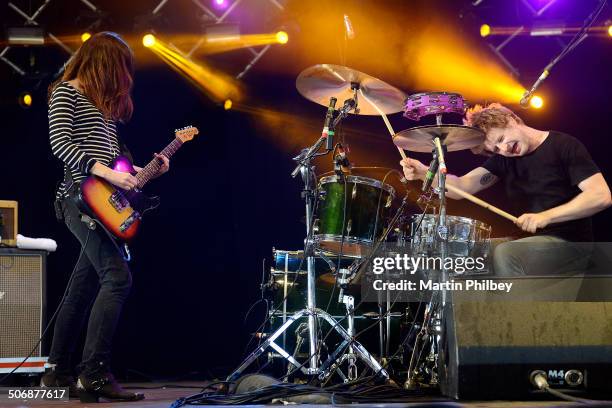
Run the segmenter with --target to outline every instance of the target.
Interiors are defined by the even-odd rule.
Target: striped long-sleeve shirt
[[[118,156],[124,148],[118,139],[116,125],[112,120],[106,120],[100,110],[85,96],[68,83],[63,81],[52,93],[49,104],[49,129],[50,143],[53,154],[63,162],[65,172],[69,171],[73,181],[78,183],[88,176],[96,161],[108,166],[114,158]],[[65,196],[66,188],[66,180],[63,180],[57,192],[57,198]]]

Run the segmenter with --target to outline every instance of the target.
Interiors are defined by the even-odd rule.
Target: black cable
[[[413,402],[415,397],[427,396],[426,392],[419,390],[405,390],[396,385],[388,384],[380,385],[363,383],[342,384],[326,388],[315,387],[302,384],[281,383],[275,384],[238,394],[228,394],[226,390],[200,393],[177,400],[170,407],[176,408],[188,405],[257,405],[266,404],[276,400],[285,401],[300,396],[311,395],[318,395],[329,398],[335,403],[342,403],[361,402],[365,403],[396,402],[402,403]],[[433,398],[429,397],[427,402],[438,401],[448,401],[448,398]],[[451,407],[457,405],[453,403]]]
[[[341,242],[339,251],[337,259],[337,267],[335,273],[335,280],[325,311],[327,314],[331,305],[335,292],[336,287],[338,282],[338,277],[340,272],[343,253],[343,249],[345,240],[345,236],[344,232],[346,227],[347,199],[348,191],[347,184],[346,176],[341,178],[344,187],[343,208],[343,216],[341,226]],[[336,151],[339,144],[336,144],[334,148],[334,152]]]
[[[76,270],[88,244],[89,239],[91,231],[89,228],[88,230],[85,243],[82,247],[80,251],[79,256],[71,273],[68,283],[61,299],[61,300],[42,333],[40,337],[26,358],[19,363],[12,371],[3,376],[0,380],[0,384],[1,384],[19,369],[33,354],[44,338],[61,308],[65,300],[74,277]]]

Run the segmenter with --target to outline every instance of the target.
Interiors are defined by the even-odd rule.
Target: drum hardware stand
[[[434,292],[425,310],[423,325],[416,338],[408,369],[408,376],[404,385],[408,390],[417,387],[417,376],[429,376],[429,386],[438,386],[437,368],[442,327],[442,311],[447,300],[447,292],[443,287],[443,290]],[[440,255],[442,260],[446,259],[447,254],[448,232],[446,208],[446,175],[445,152],[439,137],[435,137],[433,141],[434,145],[434,154],[438,159],[438,179],[439,209],[437,232],[435,236],[440,249]],[[444,266],[444,260],[439,278],[443,282],[448,281],[448,272]],[[429,352],[424,362],[420,365],[421,356],[428,342],[430,347]],[[442,115],[436,115],[437,124],[440,125]]]
[[[376,359],[358,342],[328,313],[316,307],[316,287],[315,264],[313,244],[311,237],[315,191],[315,178],[314,167],[310,162],[317,152],[333,133],[333,129],[352,109],[356,109],[357,99],[350,99],[345,101],[344,106],[329,128],[331,132],[323,134],[310,148],[304,149],[300,155],[294,159],[299,162],[291,174],[292,178],[300,174],[305,185],[302,195],[305,201],[306,221],[307,230],[304,254],[307,258],[307,308],[296,312],[289,318],[255,350],[250,354],[236,370],[228,377],[227,381],[234,381],[243,373],[245,369],[270,347],[277,352],[306,375],[317,375],[321,378],[325,378],[328,374],[328,369],[347,345],[351,345],[353,352],[367,365],[374,371],[388,379],[388,374]],[[307,363],[301,364],[274,341],[279,337],[295,322],[305,316],[308,320],[309,354],[308,368],[304,367]],[[319,357],[317,323],[318,318],[321,318],[329,323],[332,327],[344,340],[323,365],[319,367]]]

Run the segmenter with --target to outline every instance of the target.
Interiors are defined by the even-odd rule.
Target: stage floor
[[[34,401],[8,400],[6,388],[2,388],[0,395],[0,407],[18,407],[22,408],[33,407],[41,408],[50,407],[75,407],[116,408],[120,407],[141,408],[168,408],[176,399],[197,393],[206,383],[202,382],[181,382],[169,384],[141,383],[124,383],[123,387],[130,387],[133,391],[145,393],[146,399],[142,401],[127,403],[113,403],[81,404],[78,400],[62,401]],[[416,399],[410,403],[376,404],[361,404],[362,407],[389,408],[422,407],[449,407],[466,408],[489,407],[496,408],[519,407],[537,407],[542,408],[576,406],[579,404],[562,401],[443,401],[434,402]],[[332,405],[306,405],[300,405],[305,408],[311,407],[316,408],[331,408]],[[243,405],[244,408],[261,408],[265,405]],[[340,403],[332,407],[345,406]],[[354,407],[355,404],[346,405],[346,407]],[[209,405],[209,407],[222,407]]]

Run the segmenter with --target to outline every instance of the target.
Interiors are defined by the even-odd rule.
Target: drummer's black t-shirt
[[[482,166],[490,172],[499,177],[505,185],[505,190],[517,216],[526,213],[538,213],[568,202],[581,192],[577,185],[582,181],[600,171],[582,143],[575,138],[567,134],[551,130],[548,136],[532,153],[518,157],[506,157],[499,155],[495,155],[489,158]],[[570,241],[581,242],[593,241],[591,216],[587,218],[552,224],[541,230],[537,230],[536,235],[553,235]]]

